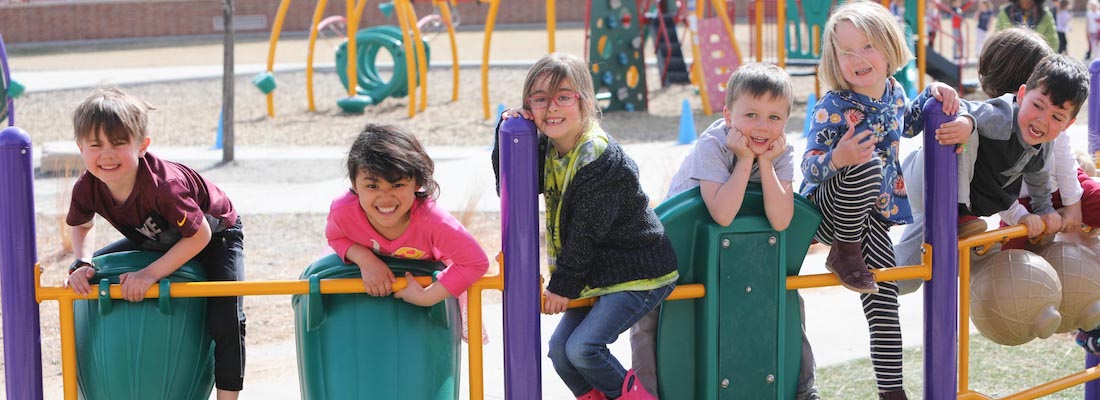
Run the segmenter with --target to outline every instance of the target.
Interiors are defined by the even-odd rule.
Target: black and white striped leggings
[[[879,194],[882,180],[882,163],[876,156],[868,163],[843,168],[833,177],[819,187],[811,199],[820,209],[824,217],[814,239],[829,246],[836,240],[847,242],[860,242],[864,259],[869,268],[878,269],[896,266],[891,240],[888,235],[889,225],[873,216],[875,202]],[[870,334],[870,354],[879,391],[902,390],[902,339],[898,311],[898,289],[895,282],[879,282],[879,293],[860,295]]]

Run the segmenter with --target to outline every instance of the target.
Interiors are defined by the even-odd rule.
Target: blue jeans
[[[575,396],[585,395],[594,388],[611,398],[620,397],[626,370],[611,354],[607,346],[665,299],[671,292],[676,284],[645,291],[629,291],[612,293],[599,297],[593,307],[567,309],[549,341],[549,356],[557,373]]]

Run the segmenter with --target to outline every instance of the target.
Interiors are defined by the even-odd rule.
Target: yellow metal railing
[[[958,383],[958,400],[985,399],[993,398],[969,389],[969,309],[970,295],[969,291],[971,250],[979,255],[983,255],[990,251],[993,244],[1027,236],[1027,228],[1023,225],[1016,225],[958,240],[959,256],[959,314],[958,364],[959,368]],[[1093,367],[1001,398],[1007,400],[1033,399],[1044,396],[1100,378],[1100,367]],[[931,264],[932,248],[926,242],[922,254],[922,265],[906,266],[871,271],[875,276],[877,282],[907,279],[916,279],[931,280],[932,276]],[[787,289],[791,290],[840,285],[839,279],[831,273],[823,274],[792,276],[787,278]]]
[[[931,261],[932,251],[930,245],[924,244],[922,255],[922,265],[903,266],[892,268],[870,270],[875,276],[876,282],[893,281],[911,279],[921,279],[926,281],[932,279]],[[787,290],[792,290],[831,286],[839,286],[840,282],[836,275],[831,273],[793,276],[787,278]]]
[[[991,250],[993,244],[1027,236],[1027,228],[1023,225],[1015,225],[959,240],[959,346],[958,363],[959,367],[958,388],[959,399],[990,399],[991,397],[969,389],[969,312],[970,294],[969,290],[971,255],[971,250],[981,256]],[[1001,399],[1033,399],[1051,394],[1095,379],[1100,378],[1100,369],[1093,367],[1004,397]]]
[[[82,296],[68,288],[41,285],[41,266],[35,264],[35,298],[38,303],[49,300],[58,300],[64,399],[77,400],[76,351],[73,308],[75,300],[99,300],[101,293],[97,290]],[[503,271],[503,255],[499,254],[497,258],[501,273],[480,278],[467,290],[469,351],[470,399],[479,400],[484,399],[484,390],[482,328],[482,291],[487,290],[504,291]],[[206,297],[309,294],[309,280],[282,280],[274,281],[180,282],[169,284],[169,297]],[[352,294],[365,292],[361,278],[343,278],[320,280],[320,294]],[[706,294],[702,284],[687,284],[676,287],[667,300],[701,298]],[[593,306],[596,297],[569,301],[568,308]],[[122,299],[121,285],[111,285],[106,294],[112,299]],[[153,285],[144,295],[148,300],[160,297],[160,285]],[[408,286],[405,278],[400,276],[392,286],[394,293]],[[425,286],[432,284],[432,277],[416,277],[416,281]]]

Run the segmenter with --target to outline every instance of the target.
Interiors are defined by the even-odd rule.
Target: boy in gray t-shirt
[[[738,161],[738,157],[726,144],[730,130],[724,118],[715,121],[703,132],[673,177],[665,200],[683,192],[700,186],[702,181],[707,181],[721,184],[729,180]],[[793,182],[793,147],[788,145],[785,150],[771,162],[772,169],[779,182]],[[761,183],[761,169],[759,163],[754,162],[755,154],[749,161],[751,167],[747,182]]]
[[[780,232],[789,226],[793,213],[793,147],[787,144],[784,131],[792,106],[793,95],[789,75],[776,65],[752,63],[742,66],[731,75],[727,87],[723,116],[704,131],[673,177],[666,199],[699,186],[700,193],[713,220],[723,226],[729,226],[740,210],[749,181],[760,183],[765,201],[765,214],[773,229]],[[641,319],[631,330],[633,369],[650,393],[658,393],[656,376],[655,343],[660,306]],[[814,363],[812,353],[803,331],[802,363],[796,395],[797,400],[819,399],[814,383]]]

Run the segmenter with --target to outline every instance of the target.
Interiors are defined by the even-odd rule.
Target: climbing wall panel
[[[643,33],[636,2],[632,0],[597,0],[590,3],[589,61],[596,92],[603,111],[646,111],[648,101],[643,52]]]

